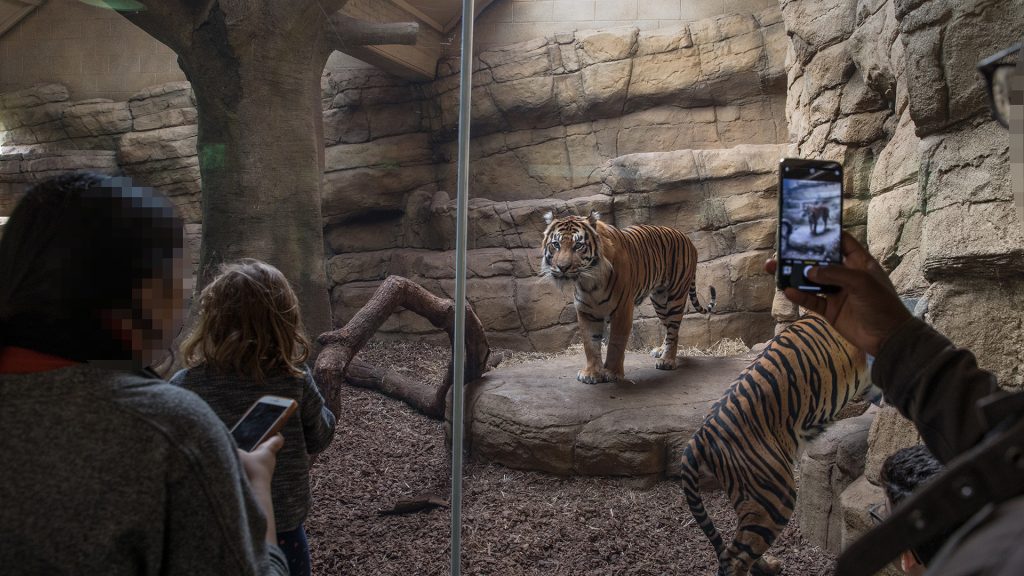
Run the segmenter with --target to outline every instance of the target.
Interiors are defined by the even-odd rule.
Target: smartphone
[[[842,265],[841,246],[843,196],[843,171],[839,162],[805,159],[787,158],[780,161],[779,178],[779,213],[777,243],[778,249],[777,284],[780,289],[792,287],[805,292],[832,293],[838,291],[838,287],[818,284],[807,279],[807,272],[813,266]]]
[[[239,448],[246,451],[251,451],[267,439],[278,433],[288,419],[297,410],[297,403],[292,399],[277,396],[265,395],[255,402],[232,428],[231,432]]]

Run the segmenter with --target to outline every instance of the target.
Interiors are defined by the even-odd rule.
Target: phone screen
[[[818,161],[789,159],[782,162],[780,178],[779,267],[779,287],[791,286],[801,290],[813,292],[831,291],[826,287],[813,283],[805,277],[810,266],[841,264],[842,260],[840,247],[842,224],[842,169],[838,163]]]
[[[249,412],[231,431],[239,448],[246,451],[251,451],[256,448],[260,441],[266,433],[282,415],[286,410],[288,406],[259,402],[253,406]]]

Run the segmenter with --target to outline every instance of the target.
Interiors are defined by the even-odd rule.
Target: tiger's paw
[[[634,381],[625,377],[624,373],[617,373],[606,369],[605,372],[608,376],[609,380],[607,381],[628,385],[633,385],[636,383]]]
[[[577,372],[577,380],[586,384],[595,384],[613,381],[614,377],[609,374],[608,371],[601,369],[598,370],[582,369]]]
[[[660,358],[656,364],[656,368],[660,370],[675,370],[677,366],[677,362],[675,358],[670,359],[666,358]]]
[[[764,555],[755,562],[751,568],[751,576],[776,576],[782,573],[782,564],[780,560],[770,555]]]

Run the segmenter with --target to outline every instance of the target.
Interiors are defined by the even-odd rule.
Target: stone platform
[[[575,379],[577,371],[584,363],[582,352],[579,357],[562,357],[503,368],[499,366],[469,387],[466,403],[467,445],[473,458],[515,468],[562,474],[638,476],[659,475],[678,476],[681,450],[699,426],[710,407],[756,355],[752,354],[736,357],[680,357],[679,367],[673,371],[656,370],[654,358],[637,353],[626,354],[625,374],[636,383],[583,384]]]

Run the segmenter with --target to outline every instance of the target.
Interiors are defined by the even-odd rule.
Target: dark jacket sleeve
[[[978,368],[974,355],[968,350],[955,347],[950,340],[919,319],[913,318],[904,323],[886,342],[876,358],[872,370],[873,382],[883,389],[886,398],[905,416],[913,421],[929,449],[944,463],[975,445],[987,430],[976,407],[976,401],[998,390],[994,374]]]
[[[300,407],[301,417],[307,454],[315,454],[321,452],[328,447],[335,433],[336,421],[335,416],[326,405],[312,376],[308,366],[305,370],[304,388]]]

